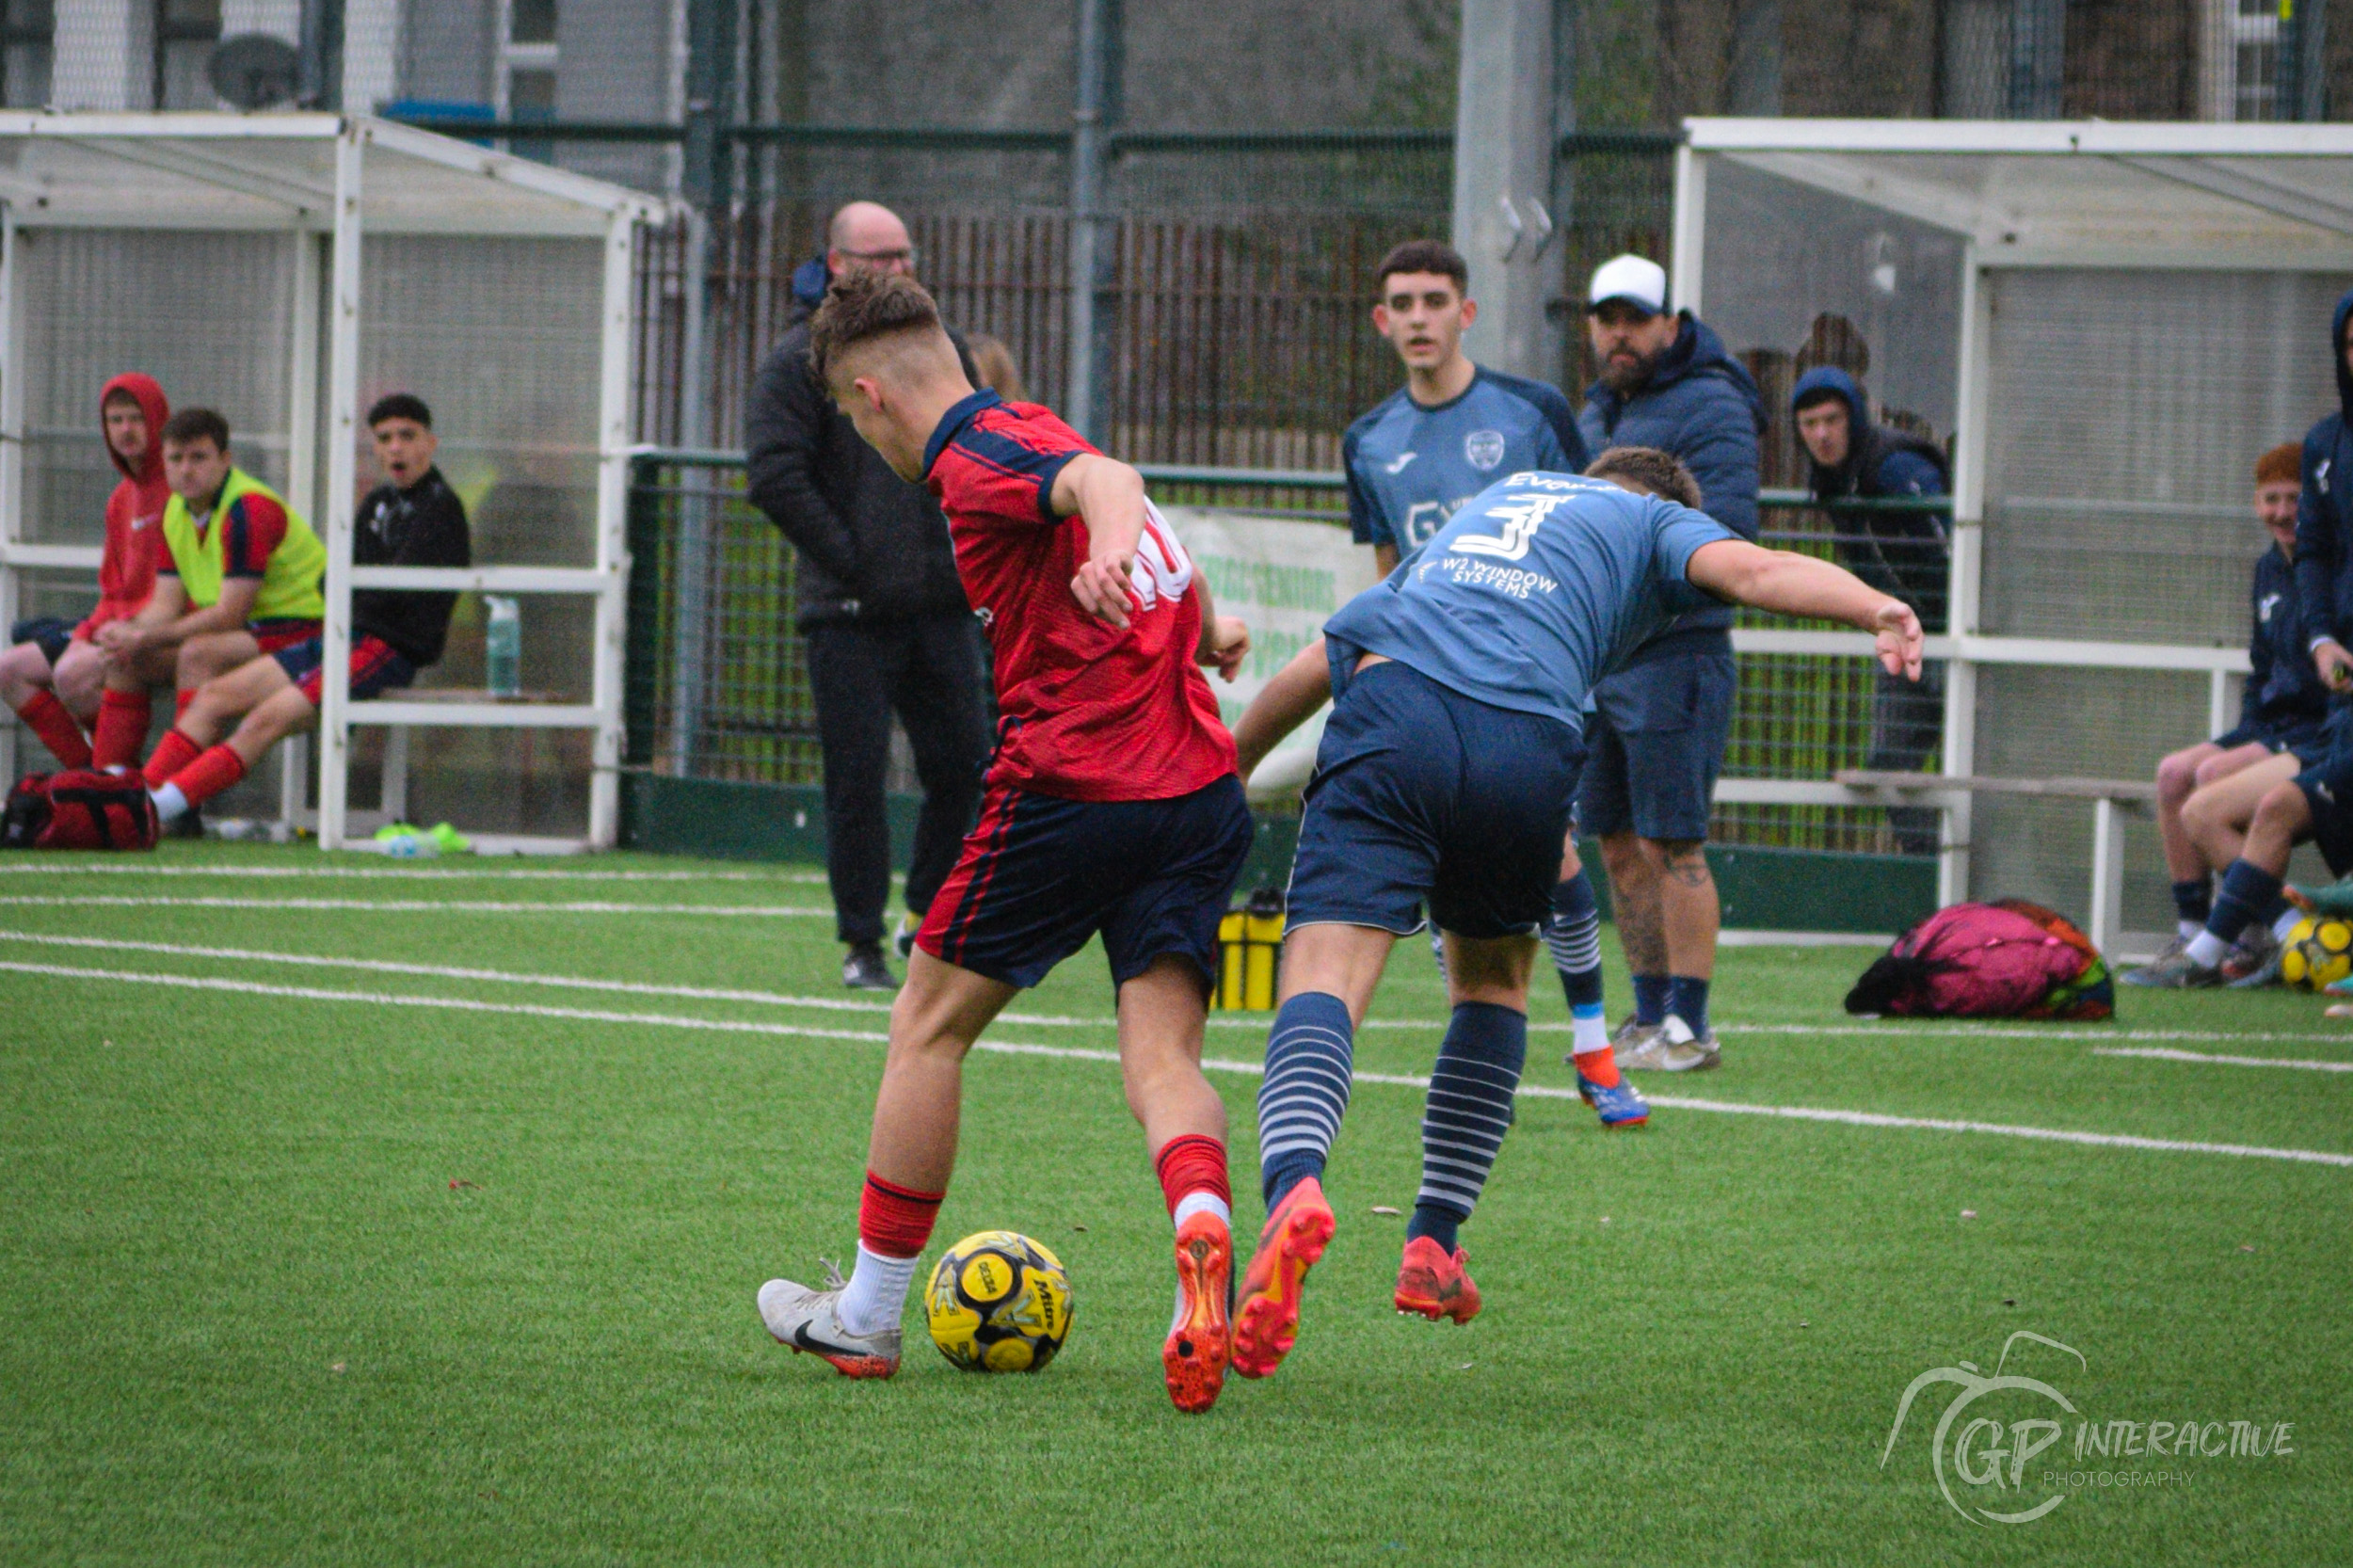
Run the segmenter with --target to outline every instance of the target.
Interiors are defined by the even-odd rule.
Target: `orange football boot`
[[[1307,1271],[1320,1259],[1336,1228],[1335,1216],[1316,1178],[1308,1176],[1294,1186],[1269,1216],[1244,1278],[1234,1336],[1233,1366],[1242,1376],[1255,1379],[1271,1376],[1296,1343],[1300,1292]]]
[[[1214,1404],[1222,1389],[1232,1349],[1232,1243],[1229,1224],[1210,1212],[1191,1215],[1177,1231],[1175,1249],[1179,1294],[1178,1313],[1163,1345],[1162,1357],[1168,1394],[1178,1411],[1204,1413]]]
[[[1429,1236],[1409,1240],[1404,1248],[1393,1301],[1398,1312],[1418,1314],[1433,1320],[1449,1318],[1459,1325],[1466,1323],[1481,1311],[1481,1296],[1467,1270],[1465,1256],[1459,1248],[1449,1254]]]

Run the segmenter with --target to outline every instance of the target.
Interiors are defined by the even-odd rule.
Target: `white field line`
[[[823,873],[780,873],[726,871],[510,870],[495,866],[367,867],[323,865],[312,867],[241,865],[203,866],[168,866],[135,863],[10,859],[0,863],[0,875],[120,875],[248,879],[336,878],[425,880],[434,879],[606,882],[761,882],[821,885],[826,880]]]
[[[588,901],[532,902],[477,900],[347,900],[302,898],[247,898],[184,896],[0,896],[0,905],[34,907],[178,907],[281,911],[297,910],[393,913],[609,914],[716,916],[767,918],[832,918],[836,912],[829,907],[743,904],[677,904]]]
[[[419,1008],[766,1035],[886,1042],[887,1036],[872,1032],[826,1030],[749,1020],[730,1020],[270,984],[222,978],[119,971],[0,961],[0,972],[322,1001]],[[1957,1120],[1905,1117],[1859,1112],[1733,1103],[1653,1096],[1652,1104],[1697,1112],[1771,1117],[1863,1127],[1975,1133],[2097,1146],[2274,1160],[2353,1168],[2353,1154],[2150,1138]],[[1116,1063],[1117,1052],[984,1039],[974,1048],[990,1053]],[[1427,1090],[1426,1077],[1357,1072],[1355,1080]],[[1204,1059],[1205,1070],[1263,1077],[1261,1064],[1221,1059]],[[1522,1092],[1540,1098],[1576,1098],[1575,1089],[1523,1084]]]
[[[43,934],[0,929],[0,941],[92,950],[144,952],[248,963],[261,963],[658,997],[746,1002],[819,1010],[886,1015],[892,1009],[888,1002],[815,998],[754,990],[648,984],[595,978],[525,973],[485,968],[75,936]],[[1114,1020],[1073,1019],[1042,1021],[1112,1025]],[[1041,1021],[1012,1015],[1000,1015],[1009,1022]]]
[[[2096,1055],[2153,1059],[2177,1062],[2254,1067],[2300,1069],[2340,1073],[2353,1072],[2353,1062],[2316,1060],[2273,1059],[2201,1053],[2169,1048],[2141,1048],[2099,1047],[2092,1051]]]
[[[18,931],[0,928],[0,941],[406,975],[689,1000],[705,1000],[852,1013],[888,1014],[891,1004],[747,989],[665,984],[461,967]],[[1896,1026],[1726,1025],[1725,1033],[1901,1037],[2026,1039],[2073,1043],[2084,1040],[2345,1044],[2353,1041],[2353,1031],[2329,1033],[2105,1031],[2089,1037],[2081,1026],[2057,1025],[2042,1029],[2002,1029],[1972,1024]],[[1113,1029],[1114,1017],[1006,1012],[998,1020],[1022,1027]],[[1360,1028],[1409,1029],[1443,1033],[1445,1020],[1372,1017]],[[1209,1026],[1265,1031],[1272,1024],[1272,1015],[1236,1016],[1210,1013]],[[1530,1022],[1530,1032],[1570,1032],[1569,1023]],[[2163,1052],[2128,1052],[2094,1046],[2094,1054],[2167,1055]],[[2183,1060],[2198,1060],[2192,1053],[2176,1053]]]

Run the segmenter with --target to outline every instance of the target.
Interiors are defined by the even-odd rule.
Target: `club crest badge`
[[[1502,462],[1506,450],[1506,440],[1501,432],[1484,428],[1465,435],[1464,445],[1465,458],[1473,468],[1482,472],[1494,470]]]

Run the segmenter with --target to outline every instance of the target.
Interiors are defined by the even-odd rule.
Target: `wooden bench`
[[[2121,932],[2124,816],[2151,817],[2157,792],[2153,780],[2079,777],[2022,778],[1844,769],[1833,775],[1833,782],[1856,794],[1882,804],[1925,804],[1928,799],[1980,793],[2090,802],[2093,809],[2093,849],[2087,934],[2105,953]]]

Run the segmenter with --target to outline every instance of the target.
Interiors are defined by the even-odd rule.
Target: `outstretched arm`
[[[1320,710],[1332,695],[1325,640],[1318,636],[1268,682],[1233,729],[1239,756],[1239,773],[1245,783],[1272,749]]]
[[[1689,583],[1721,599],[1788,616],[1835,619],[1876,635],[1879,659],[1889,671],[1915,680],[1920,677],[1924,633],[1912,607],[1872,588],[1843,568],[1817,558],[1734,540],[1719,540],[1701,546],[1689,558],[1686,572]]]
[[[1072,591],[1082,610],[1123,629],[1128,625],[1131,593],[1129,574],[1145,524],[1145,490],[1141,474],[1130,465],[1095,454],[1080,454],[1063,466],[1052,486],[1049,503],[1058,517],[1083,516],[1089,535],[1089,555],[1072,581]]]

